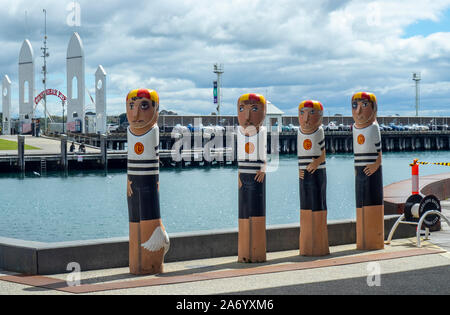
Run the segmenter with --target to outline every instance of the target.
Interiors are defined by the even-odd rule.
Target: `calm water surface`
[[[0,174],[0,236],[46,242],[94,239],[128,235],[128,214],[126,198],[126,171],[110,172],[105,176],[102,172],[71,172],[68,177],[63,177],[58,173],[51,173],[44,177],[39,177],[31,173],[20,179],[17,174]],[[190,168],[181,170],[163,169],[160,175],[160,192],[161,212],[164,225],[169,233],[228,228],[237,228],[238,218],[237,167]],[[267,174],[267,225],[294,223],[299,223],[299,186],[296,156],[280,156],[278,171]],[[327,156],[327,185],[328,220],[355,219],[353,154],[336,154]],[[410,178],[411,170],[409,166],[413,158],[431,162],[450,162],[450,152],[439,151],[429,152],[383,153],[383,177],[384,185]],[[427,175],[450,172],[450,168],[442,166],[421,166],[420,175]]]

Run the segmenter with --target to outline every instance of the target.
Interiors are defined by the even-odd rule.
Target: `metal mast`
[[[218,105],[217,108],[218,116],[220,116],[220,110],[222,97],[221,92],[221,75],[224,73],[223,66],[222,64],[216,64],[218,63],[214,64],[214,70],[213,72],[217,74],[217,101]]]
[[[46,81],[47,75],[46,58],[50,56],[49,55],[47,46],[47,42],[46,21],[46,9],[43,9],[45,22],[44,27],[44,45],[41,49],[43,54],[41,57],[43,57],[44,63],[43,68],[42,66],[43,80],[42,80],[44,87],[44,91],[46,91]],[[47,132],[47,110],[46,93],[44,93],[44,133]]]
[[[416,72],[418,73],[413,73],[413,80],[415,81],[416,95],[416,117],[418,117],[419,104],[420,100],[420,89],[419,84],[421,80],[421,76],[420,72]]]

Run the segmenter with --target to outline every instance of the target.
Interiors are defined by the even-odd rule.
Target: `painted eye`
[[[362,108],[363,106],[364,108],[368,106],[368,103],[367,102],[363,102],[362,104]]]
[[[252,111],[254,112],[258,111],[258,107],[252,107]]]
[[[315,112],[316,111],[312,110],[311,109],[310,114],[314,114]]]
[[[143,101],[140,105],[141,109],[145,110],[149,108],[149,104],[150,105],[148,101]]]
[[[304,109],[300,110],[300,114],[303,115],[304,115],[304,110],[302,110]]]
[[[240,107],[239,110],[241,112],[243,112],[244,108],[242,107]]]
[[[352,102],[352,108],[355,109],[358,107],[358,103],[356,102]]]

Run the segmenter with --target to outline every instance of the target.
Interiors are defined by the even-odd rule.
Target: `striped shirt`
[[[324,132],[322,127],[319,127],[314,133],[310,134],[303,134],[300,129],[297,136],[297,141],[298,163],[299,169],[305,170],[309,164],[322,155],[322,151],[325,147],[325,137]],[[325,169],[325,161],[319,165],[317,169]]]
[[[247,136],[243,134],[240,127],[238,127],[237,134],[237,142],[238,164],[238,168],[240,173],[256,174],[259,171],[264,167],[266,163],[267,149],[267,131],[265,127],[260,127],[259,132],[252,136]]]
[[[365,128],[359,129],[354,125],[353,128],[353,146],[354,150],[355,166],[364,166],[375,163],[378,157],[379,152],[381,152],[381,136],[379,127],[377,122],[374,122],[373,124]]]
[[[127,131],[128,139],[128,160],[127,171],[128,175],[159,175],[159,129],[157,125],[143,135],[139,136],[133,134],[129,127]]]

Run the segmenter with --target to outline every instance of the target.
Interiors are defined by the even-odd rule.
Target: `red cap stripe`
[[[137,93],[137,97],[147,98],[147,99],[151,100],[151,96],[148,90],[146,89],[140,89]]]
[[[249,94],[249,100],[252,100],[260,102],[261,101],[259,96],[256,96],[258,95],[251,93],[253,94]]]

